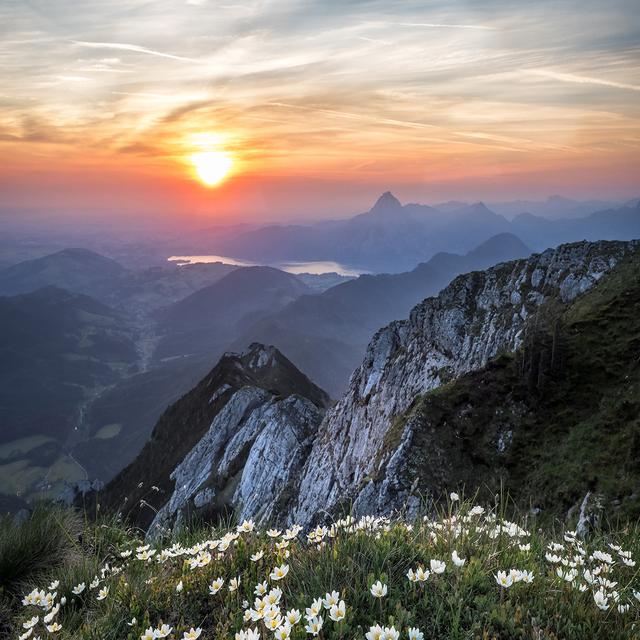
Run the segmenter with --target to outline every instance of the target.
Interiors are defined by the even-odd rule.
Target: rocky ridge
[[[291,519],[308,524],[323,509],[334,509],[340,505],[351,501],[356,512],[385,512],[403,506],[415,510],[419,498],[397,490],[398,470],[410,445],[410,427],[394,424],[418,395],[481,367],[501,352],[515,350],[520,346],[526,323],[546,301],[553,299],[565,305],[595,285],[629,253],[637,250],[640,243],[632,242],[583,242],[560,246],[525,259],[501,264],[487,270],[459,276],[437,296],[427,299],[413,309],[408,319],[392,323],[378,332],[369,346],[363,364],[353,373],[347,393],[328,413],[319,430],[299,483],[298,495]]]

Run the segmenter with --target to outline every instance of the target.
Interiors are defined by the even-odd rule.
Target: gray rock
[[[317,512],[351,501],[360,511],[387,512],[407,504],[411,493],[410,480],[402,480],[402,449],[410,445],[410,425],[405,425],[400,437],[391,433],[395,419],[407,409],[415,397],[467,372],[480,368],[502,350],[515,350],[521,343],[525,321],[547,298],[554,297],[566,303],[590,288],[628,252],[637,250],[639,242],[584,242],[561,246],[524,259],[498,265],[488,270],[459,276],[436,297],[428,298],[413,309],[408,319],[392,323],[378,332],[370,344],[362,364],[353,374],[347,392],[328,414],[320,427],[302,476],[292,520],[308,524]]]

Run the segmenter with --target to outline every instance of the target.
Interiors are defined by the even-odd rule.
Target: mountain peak
[[[370,211],[372,213],[390,214],[402,211],[402,205],[398,199],[389,191],[385,191],[378,199]]]

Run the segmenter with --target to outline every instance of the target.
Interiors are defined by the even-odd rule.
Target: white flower
[[[245,533],[252,532],[254,529],[254,522],[251,520],[245,520],[237,527],[237,531],[240,533]]]
[[[334,604],[329,611],[329,616],[334,622],[339,622],[345,618],[346,612],[346,606],[344,600],[340,600],[339,604]]]
[[[217,579],[213,581],[209,587],[209,591],[211,595],[215,595],[222,587],[224,583],[224,579],[222,577],[218,577]]]
[[[308,619],[308,623],[305,627],[305,631],[309,634],[316,636],[320,633],[323,625],[323,619],[320,617],[312,617]]]
[[[263,596],[268,590],[268,585],[267,581],[263,581],[262,583],[258,583],[255,588],[254,590],[254,594],[258,596]]]
[[[609,607],[609,603],[608,598],[604,591],[600,589],[593,594],[595,604],[602,610],[607,610]]]
[[[260,560],[264,556],[264,552],[263,550],[259,550],[261,551],[255,553],[250,556],[251,560],[251,561],[256,562]]]
[[[168,636],[172,631],[172,627],[166,624],[162,624],[162,626],[154,630],[154,634],[155,638],[163,638]]]
[[[46,624],[50,623],[58,613],[60,608],[60,604],[57,604],[50,610],[48,614],[43,617],[43,622]]]
[[[100,590],[97,597],[97,600],[102,600],[106,599],[109,593],[109,588],[108,586],[101,589]]]
[[[410,568],[407,574],[408,579],[412,582],[424,582],[430,577],[430,572],[419,566],[415,571]]]
[[[340,598],[340,594],[336,591],[330,593],[326,593],[325,597],[323,601],[323,605],[325,609],[330,609],[334,605],[338,603]]]
[[[510,573],[508,574],[504,571],[499,571],[495,577],[496,581],[498,585],[504,588],[509,588],[513,583],[513,579]]]
[[[530,571],[526,571],[526,570],[520,572],[520,577],[519,579],[523,582],[528,583],[532,583],[534,579],[534,574]]]
[[[131,619],[132,620],[126,623],[126,624],[131,627],[135,625],[137,623],[137,619],[135,616]]]
[[[424,634],[417,628],[409,628],[408,631],[408,636],[409,640],[423,640],[424,636]]]
[[[275,581],[283,579],[287,574],[289,570],[289,565],[284,564],[275,567],[270,574],[270,578]]]
[[[371,586],[370,590],[372,595],[377,598],[381,598],[387,595],[388,589],[386,584],[382,584],[380,580],[379,580]]]
[[[145,630],[145,631],[140,637],[141,640],[155,640],[156,636],[155,635],[155,631],[154,629],[150,627]]]
[[[451,502],[455,502],[459,501],[459,496],[457,493],[453,492],[451,492],[449,497],[450,497]]]
[[[291,626],[297,624],[301,619],[301,612],[296,609],[292,609],[286,612],[285,618],[286,622]]]
[[[34,627],[38,622],[39,621],[39,617],[38,616],[34,616],[29,620],[25,622],[22,626],[26,629],[30,629]]]
[[[47,625],[46,628],[49,633],[55,633],[62,629],[62,626],[57,622],[55,622],[50,625]]]
[[[398,640],[399,638],[400,632],[393,627],[385,627],[383,631],[382,640]]]
[[[33,627],[29,628],[23,633],[18,637],[18,640],[27,640],[33,633]]]
[[[312,603],[310,607],[305,610],[307,621],[313,618],[317,618],[322,610],[323,604],[322,598],[316,598]]]
[[[239,576],[231,579],[228,586],[229,591],[232,592],[237,590],[240,584],[240,578]]]
[[[444,572],[447,565],[442,561],[435,559],[431,559],[430,564],[431,572],[436,574],[440,574]]]
[[[202,629],[198,627],[199,628],[192,628],[187,632],[185,631],[183,635],[183,640],[197,640],[200,636],[202,632]]]
[[[275,640],[288,640],[290,636],[291,631],[291,627],[287,624],[283,624],[275,631],[274,636]]]
[[[519,544],[518,547],[520,551],[526,552],[530,551],[531,547],[531,544],[529,543],[525,544]]]
[[[177,584],[175,589],[177,593],[179,593],[183,591],[183,582],[181,579]]]
[[[367,632],[365,636],[366,640],[382,640],[384,633],[384,629],[380,625],[370,626],[369,632]]]
[[[627,603],[628,604],[618,604],[617,607],[619,613],[624,614],[628,612],[630,607],[631,606]]]
[[[458,555],[457,550],[454,550],[451,555],[452,559],[453,562],[456,567],[462,567],[466,563],[466,559],[460,558]]]
[[[48,588],[51,591],[53,591],[57,589],[60,583],[59,579],[51,582]]]

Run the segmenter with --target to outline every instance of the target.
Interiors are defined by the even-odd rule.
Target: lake
[[[367,271],[355,268],[331,261],[308,261],[306,262],[294,262],[276,263],[268,265],[293,274],[311,273],[309,274],[319,275],[327,273],[336,273],[343,276],[357,277]],[[257,263],[223,256],[213,255],[193,255],[189,256],[170,256],[167,261],[175,262],[180,266],[191,264],[208,263],[220,263],[242,267],[251,266],[264,266]]]

